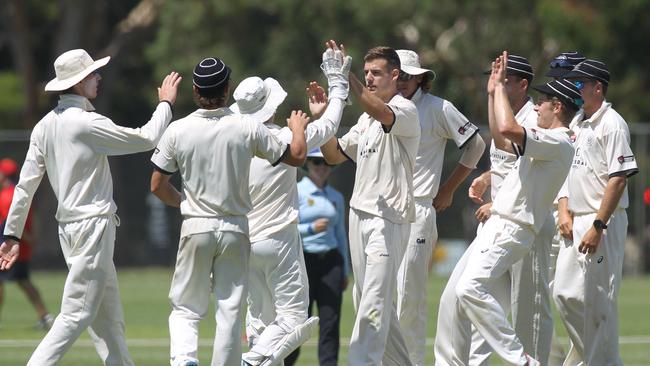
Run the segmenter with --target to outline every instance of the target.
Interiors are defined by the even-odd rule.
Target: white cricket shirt
[[[159,103],[150,120],[141,128],[129,128],[116,125],[108,118],[94,112],[94,107],[87,98],[73,94],[63,94],[60,98],[57,106],[37,123],[32,132],[28,151],[20,175],[6,223],[4,234],[20,238],[22,234],[32,198],[46,172],[58,202],[56,218],[61,223],[77,221],[90,217],[113,214],[117,208],[113,200],[113,185],[107,156],[135,153],[152,150],[173,116],[169,103]]]
[[[569,209],[576,214],[596,213],[600,207],[609,178],[618,175],[632,176],[638,172],[638,167],[633,153],[630,147],[630,136],[628,126],[624,119],[611,107],[611,103],[603,102],[600,108],[587,120],[582,109],[578,113],[573,128],[576,135],[575,148],[575,155],[568,179],[569,201]],[[618,208],[627,208],[629,204],[627,186],[618,204]]]
[[[397,94],[387,104],[394,112],[395,120],[389,132],[385,131],[382,124],[365,113],[360,116],[356,125],[351,128],[349,132],[338,140],[341,151],[357,164],[353,193],[350,203],[350,207],[388,220],[397,224],[413,222],[415,218],[413,187],[413,175],[420,138],[420,127],[417,108],[413,102]]]
[[[491,200],[494,201],[505,177],[513,168],[517,160],[517,155],[496,148],[493,139],[490,148],[491,176]],[[537,127],[537,122],[538,116],[534,109],[534,104],[530,96],[528,100],[515,116],[515,119],[521,126],[533,128]]]
[[[567,128],[546,129],[525,127],[525,137],[523,146],[516,146],[519,157],[513,169],[505,178],[491,208],[491,212],[505,218],[528,227],[537,234],[543,225],[555,198],[565,180],[570,168],[574,150],[570,136],[572,132]]]
[[[159,169],[170,174],[179,170],[183,183],[183,196],[180,208],[185,219],[182,236],[211,230],[211,223],[207,220],[191,220],[195,218],[218,218],[222,220],[220,230],[241,232],[248,236],[246,214],[253,208],[248,188],[249,170],[253,156],[258,156],[267,160],[267,164],[278,163],[287,148],[286,144],[282,143],[263,126],[247,117],[235,114],[227,107],[214,110],[199,109],[186,117],[172,123],[163,136],[151,159]]]
[[[421,198],[432,199],[437,196],[444,159],[444,153],[447,140],[453,140],[460,149],[478,132],[478,128],[467,119],[451,102],[436,96],[424,92],[419,87],[411,99],[417,108],[421,132],[420,141],[417,154],[413,180],[414,192],[414,198]]]
[[[250,167],[250,180],[248,188],[252,199],[253,208],[248,214],[251,243],[262,240],[290,225],[298,222],[297,168],[283,163],[273,167],[266,161],[255,158]],[[332,97],[326,110],[321,118],[308,124],[305,133],[308,151],[323,144],[333,137],[338,129],[344,105],[340,99]],[[259,126],[266,128],[281,141],[289,144],[292,139],[292,131],[287,127],[281,127],[272,123],[267,123]]]

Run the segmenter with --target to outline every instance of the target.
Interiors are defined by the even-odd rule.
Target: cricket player
[[[585,102],[572,125],[576,137],[575,154],[568,178],[568,205],[573,217],[573,242],[565,242],[558,255],[554,289],[554,299],[571,340],[571,346],[564,365],[623,365],[619,355],[617,299],[621,283],[624,250],[628,222],[626,212],[629,202],[626,186],[628,177],[638,173],[638,167],[630,145],[630,138],[627,122],[605,101],[610,77],[607,66],[601,61],[586,59],[565,76],[575,83]]]
[[[59,240],[69,271],[64,287],[60,313],[56,318],[52,327],[36,349],[28,363],[35,366],[56,365],[67,351],[87,327],[103,365],[133,365],[124,337],[124,321],[113,258],[115,234],[119,221],[112,195],[112,180],[107,156],[141,152],[153,149],[172,117],[171,107],[175,101],[180,77],[175,71],[165,77],[158,91],[159,102],[149,122],[140,128],[135,129],[118,126],[108,118],[95,112],[90,100],[96,99],[101,78],[97,70],[109,62],[110,56],[94,61],[82,48],[62,53],[54,62],[56,77],[45,86],[45,91],[60,93],[58,105],[36,124],[32,132],[29,147],[15,192],[4,231],[5,240],[0,247],[0,270],[8,269],[16,260],[25,223],[34,194],[46,172],[58,203],[56,218],[59,223]]]
[[[251,256],[249,270],[248,308],[246,329],[251,349],[242,356],[243,365],[261,366],[282,364],[284,359],[311,336],[311,332],[319,322],[317,317],[308,318],[309,287],[298,227],[298,212],[297,169],[286,165],[271,166],[266,160],[254,159],[250,167],[250,180],[249,187],[253,208],[248,215],[251,241]],[[328,47],[324,53],[321,67],[328,80],[329,90],[328,104],[324,102],[324,91],[313,81],[308,88],[311,110],[321,117],[308,125],[305,134],[308,149],[320,146],[334,135],[338,128],[349,89],[347,80],[351,59],[329,45],[332,41],[328,41]],[[234,95],[236,102],[232,107],[235,111],[251,118],[281,141],[292,139],[292,131],[274,124],[273,119],[277,108],[287,95],[278,82],[271,78],[250,77],[242,81],[235,90]]]
[[[400,59],[394,49],[387,47],[376,47],[368,51],[364,59],[365,87],[354,75],[350,75],[350,86],[365,112],[347,134],[340,138],[333,138],[320,148],[328,164],[339,164],[349,159],[357,164],[353,194],[350,202],[349,237],[352,265],[354,276],[353,298],[357,312],[348,355],[348,366],[398,365],[411,366],[408,350],[400,329],[395,303],[397,273],[408,238],[411,223],[415,218],[415,207],[413,193],[413,177],[420,137],[420,126],[417,109],[414,103],[400,95],[397,89],[397,82],[400,72]]]
[[[402,96],[414,102],[417,108],[421,131],[421,136],[417,154],[413,179],[416,217],[415,222],[411,224],[410,232],[404,256],[399,267],[397,283],[397,314],[410,355],[411,362],[415,366],[424,365],[427,333],[427,283],[430,257],[438,237],[436,216],[451,205],[455,191],[476,166],[485,148],[485,144],[478,132],[478,128],[467,119],[451,102],[428,93],[435,76],[433,71],[421,67],[418,54],[410,50],[397,50],[402,68],[397,83],[398,90]],[[446,144],[451,139],[463,152],[455,169],[440,188],[440,182]]]
[[[580,95],[574,85],[566,80],[557,81],[533,87],[541,93],[535,108],[538,114],[538,126],[534,128],[521,126],[517,123],[508,99],[506,89],[506,70],[508,56],[506,51],[494,61],[487,89],[494,117],[490,126],[497,148],[517,154],[519,157],[514,169],[506,176],[492,206],[492,214],[472,244],[474,248],[465,263],[459,263],[453,272],[460,273],[457,283],[453,284],[457,297],[453,317],[457,325],[452,335],[453,359],[455,365],[468,365],[471,342],[471,324],[475,327],[500,357],[511,365],[540,365],[539,361],[525,353],[522,343],[507,319],[507,314],[494,297],[494,286],[504,274],[531,251],[532,246],[542,244],[535,241],[536,236],[545,223],[554,199],[563,183],[570,167],[573,151],[568,126],[580,103]]]
[[[554,280],[556,269],[557,258],[561,245],[565,245],[563,241],[572,241],[572,219],[568,207],[566,180],[564,185],[555,201],[552,209],[552,213],[555,224],[555,230],[551,244],[551,250],[549,260],[549,293],[553,293]],[[586,59],[582,54],[576,51],[569,51],[561,53],[552,60],[549,64],[549,68],[545,75],[553,78],[557,80],[562,78],[578,64]],[[553,329],[553,335],[548,362],[548,366],[559,366],[564,362],[565,354],[564,348],[559,342],[556,336],[555,329]]]
[[[180,208],[183,218],[177,260],[169,296],[172,304],[172,311],[169,318],[171,366],[198,366],[198,322],[207,314],[211,287],[216,300],[216,332],[211,365],[241,365],[241,323],[247,285],[250,248],[248,221],[246,215],[253,207],[248,189],[249,169],[254,155],[275,166],[281,162],[295,166],[301,166],[306,156],[306,148],[304,131],[308,119],[304,113],[293,111],[287,122],[292,134],[289,144],[281,142],[265,128],[251,118],[236,114],[227,107],[230,87],[230,68],[219,59],[213,57],[202,60],[193,70],[194,98],[200,109],[173,124],[164,134],[151,159],[155,166],[151,184],[152,192],[168,205]],[[183,182],[183,196],[170,182],[170,177],[176,170],[180,172]]]
[[[508,314],[513,308],[514,326],[524,346],[530,354],[546,354],[546,351],[535,352],[536,349],[546,349],[546,343],[540,341],[548,340],[548,344],[552,335],[552,321],[550,307],[550,295],[548,290],[544,259],[548,257],[548,250],[554,229],[550,221],[541,230],[537,238],[542,244],[533,246],[534,250],[502,277],[494,287],[496,299]],[[482,205],[476,212],[476,216],[479,221],[479,232],[490,215],[490,210],[505,177],[514,168],[518,155],[498,147],[499,140],[493,137],[490,148],[491,169],[481,175],[473,181],[469,191],[469,198]],[[507,68],[506,92],[517,123],[526,127],[536,128],[538,118],[534,104],[528,93],[534,75],[532,67],[526,58],[518,55],[509,55],[509,62]],[[447,285],[441,296],[434,352],[437,365],[448,365],[452,363],[452,354],[451,335],[455,326],[452,315],[456,298],[454,287]],[[470,365],[487,365],[492,351],[483,337],[473,327]],[[494,125],[493,102],[488,104],[488,119]],[[466,262],[475,247],[470,246],[459,262]],[[482,197],[490,186],[490,201],[486,203]],[[455,283],[458,279],[452,275],[448,283]]]

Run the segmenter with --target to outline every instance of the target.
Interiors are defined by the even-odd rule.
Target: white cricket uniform
[[[124,331],[125,326],[113,258],[115,231],[119,223],[112,195],[112,179],[107,157],[152,150],[171,119],[172,113],[168,103],[159,103],[148,124],[136,129],[117,126],[108,118],[94,112],[94,107],[85,97],[69,94],[60,95],[58,106],[37,123],[32,132],[29,147],[6,222],[4,235],[20,238],[34,194],[46,172],[58,202],[56,218],[59,223],[59,238],[63,254],[69,269],[63,292],[61,310],[50,330],[33,353],[27,365],[56,365],[83,331],[87,328],[97,351],[105,365],[133,365],[125,340]]]
[[[414,171],[413,183],[416,213],[415,222],[411,224],[409,238],[406,244],[405,253],[398,270],[397,285],[397,313],[404,338],[408,348],[412,364],[416,366],[424,365],[427,330],[427,284],[429,263],[438,235],[435,210],[431,205],[438,191],[444,158],[444,151],[448,140],[453,140],[460,150],[478,133],[478,128],[473,124],[449,101],[427,93],[418,88],[410,100],[416,105],[421,129],[421,134]]]
[[[250,183],[248,187],[253,203],[253,210],[248,214],[251,240],[251,255],[249,273],[248,310],[246,320],[246,330],[251,348],[242,358],[251,364],[256,365],[274,353],[281,345],[286,335],[307,320],[309,301],[309,288],[300,235],[297,227],[298,217],[297,168],[283,164],[272,166],[266,161],[254,158],[250,168]],[[338,128],[345,103],[337,98],[333,98],[321,118],[307,125],[305,134],[308,150],[322,145],[334,136]],[[286,127],[282,128],[272,123],[262,124],[281,141],[290,142],[292,138],[292,131]]]
[[[525,257],[534,245],[535,237],[546,223],[553,202],[569,170],[573,151],[568,128],[559,128],[549,130],[526,127],[523,147],[514,145],[520,157],[512,171],[506,176],[492,206],[492,215],[474,241],[472,251],[455,287],[457,298],[453,317],[457,326],[452,336],[453,364],[468,365],[471,342],[471,325],[473,324],[499,356],[511,364],[526,364],[524,348],[507,319],[507,314],[492,294],[494,284],[515,264]]]
[[[544,359],[546,346],[552,335],[552,320],[550,308],[550,295],[545,283],[549,282],[546,271],[548,252],[547,248],[550,244],[550,236],[554,230],[550,223],[543,226],[536,238],[533,250],[522,262],[509,270],[494,284],[494,296],[506,313],[509,313],[512,306],[515,329],[528,353]],[[437,365],[452,365],[452,356],[451,335],[456,326],[451,320],[456,301],[455,286],[461,273],[451,276],[441,296],[434,352]],[[506,176],[511,172],[517,161],[517,155],[497,148],[493,140],[490,147],[491,175],[491,198],[494,203]],[[487,365],[492,350],[476,329],[472,328],[472,342],[470,354],[470,366]],[[514,117],[517,122],[526,128],[537,128],[537,114],[534,109],[534,104],[530,98]],[[470,245],[457,267],[463,268],[473,249]]]
[[[338,140],[340,150],[351,160],[357,163],[354,188],[350,204],[350,219],[349,228],[351,259],[354,276],[353,299],[357,313],[350,344],[348,365],[395,365],[406,366],[411,365],[407,348],[401,333],[394,300],[397,272],[409,234],[410,224],[415,219],[415,209],[413,193],[413,175],[420,136],[420,126],[415,103],[396,94],[387,104],[393,111],[396,120],[388,132],[381,123],[365,113],[360,116],[357,122],[346,135]]]
[[[186,117],[173,123],[164,134],[151,159],[160,171],[171,174],[179,170],[183,183],[183,194],[180,208],[183,219],[176,264],[169,294],[172,310],[169,318],[170,340],[170,365],[182,366],[189,362],[197,362],[199,321],[207,314],[211,291],[216,299],[216,332],[211,365],[239,365],[241,361],[241,322],[247,283],[247,272],[250,247],[246,214],[253,208],[248,190],[249,170],[253,156],[259,156],[277,165],[287,147],[262,126],[247,117],[236,115],[227,107],[213,110],[199,109]]]
[[[602,240],[595,253],[584,255],[577,250],[581,239],[591,227],[601,204],[609,178],[615,176],[631,176],[639,171],[630,144],[630,137],[627,123],[606,101],[590,118],[586,119],[583,110],[579,111],[574,126],[576,152],[568,178],[569,208],[574,215],[573,228],[574,242],[561,246],[557,262],[554,298],[570,337],[571,347],[564,365],[582,364],[595,365],[622,365],[619,353],[617,299],[621,280],[625,241],[627,233],[627,220],[628,194],[626,188],[603,233]]]

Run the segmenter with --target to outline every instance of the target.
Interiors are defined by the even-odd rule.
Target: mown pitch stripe
[[[169,347],[169,340],[166,338],[146,338],[144,339],[128,339],[127,343],[129,347]],[[20,340],[4,339],[0,339],[0,348],[32,348],[37,346],[41,339],[24,339]],[[619,344],[640,345],[650,344],[650,336],[621,336],[619,339]],[[88,340],[78,340],[74,346],[89,347],[93,347],[92,341]],[[201,339],[198,345],[205,347],[212,346],[213,341],[208,339]],[[304,344],[304,346],[313,347],[317,346],[317,340],[310,340]],[[342,347],[347,347],[350,340],[349,338],[341,338],[340,342]],[[433,346],[434,342],[434,338],[427,338],[426,346]],[[559,338],[560,343],[568,343],[568,338]]]

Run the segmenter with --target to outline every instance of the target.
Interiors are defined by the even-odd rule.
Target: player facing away
[[[459,186],[476,166],[485,148],[485,144],[477,129],[451,102],[428,93],[436,74],[432,71],[421,67],[418,54],[410,50],[397,50],[400,59],[401,69],[397,84],[398,90],[402,96],[416,104],[421,130],[421,136],[415,164],[413,183],[416,215],[415,222],[411,224],[410,232],[404,256],[399,266],[397,284],[397,312],[403,334],[414,366],[424,365],[426,344],[427,312],[427,284],[430,258],[438,236],[436,216],[451,205],[454,193]],[[463,153],[455,169],[445,182],[440,186],[445,147],[448,140],[454,141],[456,145]]]
[[[250,180],[249,187],[253,208],[248,214],[251,242],[251,256],[249,270],[248,310],[246,318],[246,327],[250,348],[242,357],[242,364],[256,366],[280,365],[287,356],[308,339],[318,323],[318,317],[308,318],[309,287],[298,227],[298,211],[297,168],[285,165],[271,166],[266,160],[254,159],[250,167]],[[307,90],[310,100],[310,108],[318,119],[308,125],[305,132],[306,144],[309,149],[318,147],[331,138],[337,131],[348,94],[347,74],[352,60],[330,46],[324,53],[321,67],[329,81],[329,100],[326,104],[324,91],[313,81]],[[292,138],[293,131],[276,125],[273,120],[277,108],[286,97],[286,93],[277,81],[271,78],[250,77],[240,83],[234,93],[236,104],[232,108],[257,122],[263,128],[283,142]]]
[[[117,207],[112,198],[112,179],[107,157],[147,151],[153,149],[172,117],[171,105],[175,102],[180,77],[175,71],[165,77],[158,91],[159,103],[148,123],[135,129],[118,126],[108,118],[96,112],[90,100],[97,98],[101,77],[96,70],[108,63],[109,57],[94,61],[85,50],[75,49],[64,53],[54,61],[56,77],[46,85],[45,90],[60,93],[58,105],[36,124],[32,132],[29,147],[15,192],[4,231],[5,241],[0,247],[0,269],[8,269],[16,259],[24,226],[35,191],[46,172],[58,203],[56,218],[59,223],[58,233],[63,254],[69,270],[64,287],[60,313],[56,318],[52,327],[31,356],[28,366],[56,365],[84,330],[88,329],[97,352],[105,365],[134,365],[125,342],[124,330],[125,326],[113,258],[115,231],[120,222],[116,214]]]
[[[328,164],[339,164],[349,159],[357,164],[353,193],[350,203],[349,239],[354,280],[353,297],[356,310],[356,316],[348,356],[348,366],[404,365],[411,365],[407,348],[398,322],[395,301],[397,272],[409,234],[410,224],[415,218],[415,208],[413,194],[413,175],[420,136],[420,126],[415,104],[398,94],[397,81],[400,71],[399,55],[390,47],[376,47],[368,51],[364,59],[365,87],[354,75],[350,74],[350,87],[365,111],[347,134],[340,138],[333,138],[320,148]]]
[[[207,313],[211,293],[216,299],[216,330],[211,365],[237,366],[241,365],[241,341],[242,315],[248,280],[247,272],[250,252],[249,228],[246,215],[253,207],[248,189],[249,169],[253,156],[259,156],[274,166],[282,162],[296,166],[302,165],[306,156],[304,130],[308,119],[304,113],[293,111],[287,123],[293,134],[289,144],[281,142],[254,120],[235,113],[227,107],[230,88],[230,69],[219,58],[205,58],[195,66],[193,74],[193,94],[199,109],[173,124],[164,134],[151,159],[155,166],[151,182],[151,191],[169,206],[180,207],[183,220],[175,270],[169,294],[172,310],[169,318],[170,340],[170,366],[198,366],[198,323]],[[178,170],[183,183],[183,195],[170,183],[171,175]]]
[[[626,185],[628,177],[638,173],[638,167],[630,145],[629,129],[625,121],[605,99],[610,78],[608,68],[603,62],[588,59],[578,64],[565,76],[576,84],[584,100],[584,104],[571,125],[576,136],[575,144],[576,151],[568,178],[568,207],[573,216],[572,223],[573,242],[566,242],[560,249],[557,260],[554,290],[554,299],[571,340],[571,346],[564,365],[622,365],[618,345],[618,319],[617,300],[621,282],[624,251],[628,223],[626,211],[629,202]]]
[[[495,116],[490,128],[498,147],[516,153],[519,157],[515,167],[505,178],[492,206],[492,214],[471,245],[471,251],[468,258],[457,265],[447,286],[454,288],[457,297],[453,313],[455,328],[452,334],[453,364],[468,365],[471,341],[471,325],[475,327],[496,353],[510,365],[540,365],[538,361],[526,354],[523,346],[509,322],[505,311],[494,296],[494,286],[505,273],[528,254],[536,243],[535,238],[544,224],[553,202],[569,170],[573,152],[568,126],[577,108],[580,98],[576,88],[568,80],[556,81],[535,87],[541,94],[535,108],[538,114],[538,126],[534,128],[521,126],[516,121],[507,96],[506,83],[507,51],[494,61],[487,89]]]

